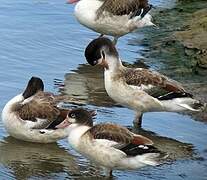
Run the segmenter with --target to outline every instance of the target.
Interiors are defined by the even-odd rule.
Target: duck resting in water
[[[48,143],[55,142],[66,137],[67,137],[67,131],[64,129],[58,129],[54,127],[62,122],[66,117],[69,110],[65,109],[62,109],[58,106],[61,101],[65,100],[66,97],[64,96],[55,95],[49,92],[44,92],[44,85],[42,80],[38,77],[32,77],[29,81],[25,90],[20,94],[16,96],[9,100],[3,109],[2,114],[2,120],[5,127],[8,133],[13,137],[21,140],[33,142],[44,143]],[[94,112],[91,112],[92,115],[95,115]]]

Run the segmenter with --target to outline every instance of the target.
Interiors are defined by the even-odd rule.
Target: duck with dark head
[[[93,125],[93,121],[90,112],[83,109],[72,109],[68,114],[66,119],[60,124],[55,127],[62,129],[68,129],[68,141],[74,149],[105,168],[107,175],[112,176],[112,169],[135,169],[149,165],[155,166],[159,164],[162,156],[159,150],[152,145],[153,143],[151,140],[141,135],[135,134],[131,132],[127,129],[119,125],[114,124],[110,123],[105,123]]]
[[[178,82],[169,78],[164,75],[152,70],[144,68],[128,68],[123,66],[117,50],[115,46],[111,40],[105,37],[101,37],[94,40],[89,43],[85,50],[85,56],[88,63],[93,66],[97,65],[101,65],[104,69],[104,77],[105,87],[106,91],[111,98],[116,102],[121,105],[128,107],[136,112],[136,117],[134,123],[135,125],[140,127],[142,122],[142,113],[147,112],[166,111],[179,112],[188,110],[193,111],[201,111],[205,106],[205,104],[193,98],[193,95],[186,91],[182,85]]]
[[[32,77],[29,81],[25,90],[20,94],[12,98],[5,106],[2,112],[2,120],[5,127],[8,133],[15,138],[23,140],[32,142],[45,143],[56,142],[57,140],[65,138],[68,134],[63,129],[59,129],[55,128],[56,125],[63,121],[66,117],[68,110],[59,108],[58,105],[60,102],[64,100],[64,97],[53,94],[49,92],[44,92],[44,84],[41,78],[37,77]]]

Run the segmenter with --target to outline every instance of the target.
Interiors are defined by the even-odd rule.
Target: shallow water
[[[107,96],[104,90],[101,70],[85,65],[83,53],[84,49],[88,42],[98,35],[78,24],[72,14],[74,6],[66,5],[64,0],[37,0],[29,1],[25,0],[13,1],[0,0],[0,4],[0,60],[1,64],[0,69],[0,107],[1,111],[7,101],[21,91],[25,86],[29,78],[34,75],[42,77],[45,83],[45,87],[48,91],[64,93],[74,97],[75,102],[91,109],[97,109],[97,122],[111,121],[132,128],[132,122],[134,115],[132,111],[118,106]],[[207,175],[207,145],[206,141],[207,135],[206,124],[200,122],[188,115],[184,115],[175,113],[145,113],[143,123],[143,130],[132,129],[136,132],[143,134],[152,139],[157,147],[169,154],[169,161],[161,166],[155,167],[146,167],[142,169],[131,171],[114,171],[114,179],[193,179],[206,179]],[[10,137],[6,132],[0,121],[0,179],[95,179],[96,177],[103,178],[103,173],[102,169],[75,152],[69,146],[66,139],[58,141],[57,143],[43,145],[31,143],[23,142]],[[133,64],[137,59],[142,58],[141,52],[146,48],[138,45],[134,42],[144,37],[138,33],[133,33],[120,39],[118,46],[121,56],[129,62]],[[155,0],[151,2],[157,6],[172,6],[171,1]],[[149,65],[158,69],[162,69],[162,63],[157,62],[149,63]]]

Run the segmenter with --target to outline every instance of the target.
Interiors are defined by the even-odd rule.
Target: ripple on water
[[[0,8],[0,40],[1,44],[0,51],[0,92],[0,105],[1,109],[10,98],[20,92],[25,86],[27,81],[33,74],[42,77],[48,89],[54,91],[52,82],[56,78],[61,80],[59,93],[66,94],[74,98],[74,103],[83,105],[92,109],[96,109],[98,113],[96,122],[105,122],[109,121],[121,124],[131,128],[134,113],[126,108],[122,108],[115,104],[107,95],[104,89],[103,82],[103,75],[100,69],[93,68],[87,65],[83,53],[85,47],[89,41],[99,35],[79,25],[73,16],[73,6],[67,5],[62,1],[29,1],[25,0],[13,1],[2,0]],[[145,115],[143,123],[144,130],[133,129],[135,133],[140,133],[152,139],[158,148],[169,154],[169,161],[171,162],[158,167],[147,167],[142,169],[131,171],[114,171],[114,179],[129,179],[201,179],[206,176],[206,161],[205,142],[206,136],[205,125],[196,122],[188,116],[167,113],[160,115],[150,113]],[[102,168],[96,165],[71,149],[66,139],[62,140],[57,143],[44,145],[24,142],[17,140],[8,136],[3,127],[2,122],[0,122],[0,179],[98,179],[103,179],[103,173]],[[144,37],[137,35],[140,33],[134,33],[121,38],[118,44],[119,50],[122,57],[132,64],[138,58],[143,58],[140,52],[146,47],[140,46],[140,40]],[[152,0],[151,3],[160,6],[166,6],[172,0]],[[152,65],[159,70],[165,62]]]

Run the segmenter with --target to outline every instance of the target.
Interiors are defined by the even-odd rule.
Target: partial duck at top
[[[187,110],[194,111],[198,111],[202,110],[206,105],[193,98],[193,95],[186,91],[183,86],[179,83],[155,71],[149,69],[141,68],[128,68],[123,66],[117,50],[111,40],[107,38],[101,37],[103,38],[98,38],[90,42],[85,51],[85,56],[88,63],[93,66],[100,64],[104,69],[104,74],[105,88],[108,94],[113,100],[121,105],[125,106],[136,111],[137,115],[135,121],[135,125],[141,126],[143,112],[170,111],[178,112]]]
[[[23,93],[19,94],[8,101],[4,108],[2,112],[2,120],[5,127],[8,133],[13,137],[21,140],[33,142],[44,143],[49,143],[54,142],[67,136],[67,132],[63,129],[57,129],[56,126],[63,121],[66,117],[69,110],[59,108],[58,105],[64,98],[60,96],[53,94],[49,92],[44,92],[44,85],[42,80],[38,77],[32,77],[29,81],[26,88]]]
[[[75,9],[75,16],[80,23],[85,26],[101,34],[101,36],[105,35],[109,35],[114,37],[114,44],[116,44],[118,38],[133,31],[138,28],[146,26],[150,26],[155,25],[151,21],[151,15],[148,13],[152,7],[148,2],[148,0],[68,0],[68,3],[72,4],[77,2]]]

